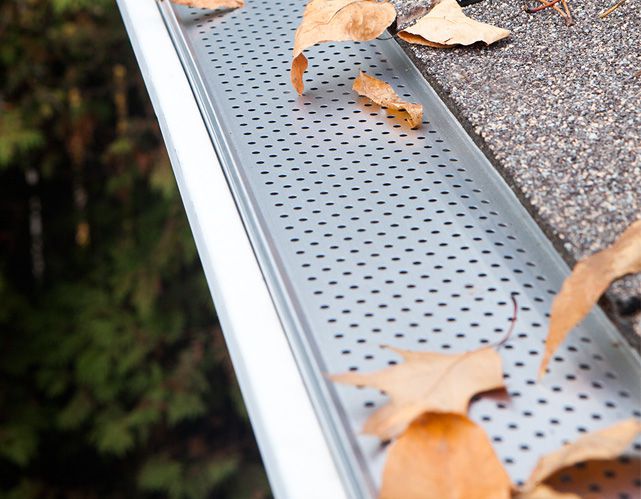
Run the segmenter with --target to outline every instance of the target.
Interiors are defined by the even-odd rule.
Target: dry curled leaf
[[[394,21],[396,14],[394,6],[387,1],[365,0],[311,0],[306,6],[301,23],[298,28],[295,35],[291,77],[292,84],[298,93],[302,95],[304,88],[303,75],[308,63],[303,51],[316,44],[324,42],[349,41],[368,41],[380,36],[389,25]]]
[[[453,414],[425,414],[414,421],[409,427],[389,449],[383,475],[380,499],[509,499],[511,486],[510,480],[484,431],[465,416]]]
[[[212,10],[220,8],[227,8],[231,9],[243,7],[244,5],[244,0],[170,0],[175,4],[198,8],[203,8]]]
[[[586,461],[614,459],[622,454],[629,446],[634,438],[641,430],[641,422],[634,419],[628,419],[601,430],[589,433],[555,451],[540,458],[530,477],[521,490],[521,494],[528,494],[536,490],[539,485],[556,472],[575,464]],[[522,499],[533,499],[539,496],[524,495]]]
[[[413,25],[398,32],[398,37],[410,43],[425,45],[441,48],[445,48],[457,45],[469,45],[479,41],[482,41],[489,45],[510,35],[510,31],[473,20],[466,16],[456,0],[443,0],[438,3],[424,16]]]
[[[561,290],[552,304],[550,321],[544,355],[539,370],[539,376],[543,375],[552,355],[570,332],[589,312],[601,296],[613,281],[627,274],[641,272],[641,219],[631,225],[609,248],[581,260],[574,268],[571,274],[564,282]]]
[[[412,128],[418,128],[422,125],[423,108],[421,104],[410,103],[400,98],[389,84],[363,72],[360,72],[359,76],[354,80],[353,89],[360,95],[366,97],[378,104],[387,108],[400,111],[406,111],[409,116],[408,121]]]
[[[414,352],[385,347],[401,355],[405,362],[376,372],[365,374],[352,372],[330,377],[336,382],[376,388],[385,392],[390,398],[390,402],[372,415],[365,424],[364,433],[376,435],[383,440],[388,440],[402,433],[412,421],[425,412],[453,413],[466,414],[470,399],[478,393],[504,387],[501,358],[493,348],[485,348],[459,354],[445,354],[426,352]]]

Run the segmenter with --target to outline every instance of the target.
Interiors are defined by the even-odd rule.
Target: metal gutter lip
[[[120,10],[156,112],[196,243],[247,409],[260,449],[274,495],[283,498],[345,498],[340,479],[315,415],[281,325],[196,102],[155,1],[151,0],[117,0]]]

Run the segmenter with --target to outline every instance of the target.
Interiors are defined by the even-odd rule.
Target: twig
[[[599,18],[603,19],[609,15],[625,3],[626,3],[627,0],[619,0],[619,1],[605,11],[600,14],[599,13]]]
[[[545,0],[538,0],[542,5],[535,7],[531,8],[526,6],[524,8],[525,12],[532,14],[533,13],[539,12],[545,9],[550,8],[554,9],[556,12],[564,18],[566,25],[570,26],[573,22],[570,14],[569,13],[569,8],[566,8],[565,11],[557,5],[560,1],[565,4],[565,0],[550,0],[549,2]]]
[[[573,20],[571,12],[566,0],[561,0],[562,3],[567,16],[566,21],[566,25],[569,26],[573,25]]]
[[[556,4],[552,6],[553,9],[563,17],[566,21],[566,24],[568,21],[567,17],[564,11]],[[539,0],[540,3],[544,4],[547,2],[544,0]]]
[[[526,6],[525,9],[526,12],[531,14],[542,11],[543,10],[547,8],[552,7],[562,0],[552,0],[549,2],[541,1],[542,5],[540,6],[531,8]]]

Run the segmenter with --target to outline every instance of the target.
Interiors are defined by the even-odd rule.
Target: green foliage
[[[82,497],[260,498],[269,495],[258,456],[215,320],[202,272],[150,106],[113,0],[8,0],[0,3],[0,489],[1,498]]]
[[[172,495],[176,492],[179,486],[175,484],[180,483],[182,475],[182,466],[177,462],[173,460],[158,457],[147,462],[143,467],[139,476],[139,482],[142,489],[149,491],[167,491]]]
[[[43,144],[44,140],[39,130],[26,127],[22,121],[22,117],[20,113],[14,110],[6,109],[0,118],[0,169],[9,165],[13,159],[36,149]]]
[[[37,440],[36,429],[27,424],[17,422],[4,426],[0,438],[0,454],[6,459],[20,466],[26,466],[35,453],[37,445]]]
[[[167,492],[168,497],[177,499],[185,497],[202,497],[222,483],[229,479],[235,472],[238,466],[237,460],[232,457],[214,458],[188,470],[182,464],[170,459],[159,457],[146,463],[139,475],[139,484],[142,489],[151,492]]]

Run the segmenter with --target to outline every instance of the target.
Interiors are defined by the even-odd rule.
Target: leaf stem
[[[518,306],[515,295],[516,294],[512,293],[511,298],[513,305],[513,314],[511,320],[510,318],[511,323],[507,333],[499,342],[495,345],[497,350],[508,342],[515,328],[517,317],[518,310]]]

